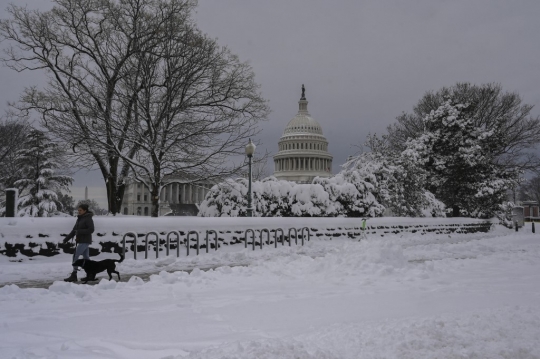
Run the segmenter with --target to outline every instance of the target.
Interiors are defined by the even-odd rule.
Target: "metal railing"
[[[263,246],[263,233],[267,232],[267,240],[269,245],[270,243],[270,231],[266,228],[264,228],[260,230],[260,247],[262,250]],[[255,248],[255,246],[253,246],[253,251]]]
[[[295,235],[295,242],[296,246],[298,244],[297,242],[298,234],[297,229],[293,227],[294,228],[290,228],[288,232],[288,237],[289,245],[290,247],[292,242],[291,231],[295,230],[294,231]]]
[[[247,229],[246,231],[245,229],[244,236],[245,244],[245,248],[247,248],[247,236],[248,232],[251,232],[252,234],[253,250],[255,249],[255,234],[253,229]]]
[[[274,231],[274,246],[276,249],[279,241],[284,245],[286,239],[291,247],[292,242],[292,234],[294,231],[295,240],[295,244],[298,245],[298,230],[295,228],[288,229],[288,240],[285,236],[282,228],[271,230],[267,228],[261,228],[259,236],[259,247],[263,250],[264,240],[264,234],[266,234],[266,244],[271,245],[271,232]],[[166,256],[170,256],[171,234],[176,236],[176,252],[177,257],[180,257],[180,250],[182,242],[181,235],[179,231],[174,230],[167,233],[165,244]],[[200,254],[200,239],[199,232],[192,230],[187,233],[184,244],[186,247],[186,256],[190,256],[191,241],[193,235],[195,237],[196,245],[195,247],[197,256]],[[146,232],[144,241],[145,259],[148,258],[149,237],[153,234],[156,238],[155,247],[156,258],[159,258],[159,254],[161,243],[159,234],[155,231]],[[122,238],[122,254],[125,258],[127,239],[128,236],[133,237],[133,247],[134,259],[137,259],[138,245],[138,234],[134,232],[126,232]],[[219,238],[217,230],[206,230],[205,242],[206,246],[206,253],[209,253],[210,243],[210,235],[214,235],[214,250],[217,251],[219,247]],[[252,249],[255,250],[256,244],[256,237],[254,229],[246,229],[244,233],[245,248],[247,248],[249,234],[251,234],[252,244]],[[300,231],[302,239],[301,243],[302,247],[305,243],[306,231],[307,233],[307,240],[310,241],[311,233],[309,227],[303,227]],[[278,232],[281,234],[278,241]]]
[[[177,257],[180,257],[180,248],[181,236],[179,232],[180,231],[169,231],[171,232],[167,233],[166,240],[166,255],[169,256],[170,250],[170,236],[171,234],[175,234],[177,237]]]
[[[199,245],[199,233],[196,231],[189,231],[187,235],[186,241],[187,251],[187,256],[189,256],[190,248],[190,236],[191,234],[195,234],[196,236],[196,245],[197,255],[199,255],[200,246]]]
[[[156,237],[156,247],[155,245],[156,253],[156,258],[160,257],[159,256],[159,235],[157,232],[153,231],[149,232],[148,232],[145,237],[145,259],[149,258],[148,257],[148,237],[152,234],[154,234]]]
[[[277,248],[277,242],[278,244],[277,236],[277,232],[280,231],[281,233],[281,239],[282,247],[284,244],[284,232],[282,228],[278,228],[274,230],[274,238],[275,248]]]
[[[218,248],[218,235],[216,231],[214,230],[207,230],[206,233],[206,253],[210,252],[209,251],[209,235],[210,233],[214,233],[215,241],[215,249],[217,252]]]

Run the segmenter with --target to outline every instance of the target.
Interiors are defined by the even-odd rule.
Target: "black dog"
[[[82,259],[77,259],[72,265],[81,267],[85,271],[87,276],[81,280],[85,284],[91,280],[95,280],[96,274],[106,270],[109,276],[109,280],[112,280],[112,273],[116,273],[120,281],[120,275],[118,271],[116,271],[116,263],[120,263],[124,260],[124,256],[120,253],[120,260],[106,259],[101,261],[97,261]]]

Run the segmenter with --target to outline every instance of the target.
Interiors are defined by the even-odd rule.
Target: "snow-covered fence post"
[[[133,232],[126,232],[123,237],[122,241],[123,245],[122,253],[125,259],[126,245],[126,237],[131,234],[134,238],[134,258],[136,261],[137,257],[137,233]]]
[[[156,258],[160,257],[159,256],[159,236],[157,232],[151,231],[152,232],[148,232],[145,237],[145,259],[149,258],[148,257],[148,239],[149,235],[154,234],[156,237]]]
[[[8,188],[10,189],[6,189],[6,207],[5,216],[8,217],[15,217],[17,212],[18,194],[18,189],[12,188]]]
[[[267,237],[268,243],[269,245],[270,239],[270,231],[266,228],[264,228],[260,230],[260,247],[262,250],[263,246],[263,233],[265,232],[267,233]]]
[[[190,231],[189,233],[188,231],[186,242],[187,240],[187,256],[189,256],[190,244],[190,236],[191,234],[195,234],[196,236],[196,243],[197,255],[199,255],[199,233],[196,231]]]
[[[215,240],[215,249],[217,252],[218,248],[218,235],[216,231],[214,230],[207,230],[206,233],[206,253],[210,252],[209,251],[209,234],[212,233],[214,234]]]
[[[282,228],[277,228],[276,230],[275,228],[274,234],[275,244],[275,248],[277,248],[277,235],[278,229],[281,233],[281,237],[282,247],[284,244],[284,232]]]
[[[288,232],[289,240],[289,246],[291,246],[292,239],[291,235],[291,231],[293,231],[294,229],[295,237],[295,243],[297,246],[297,241],[298,233],[296,228],[290,228]]]
[[[253,229],[246,229],[244,233],[245,247],[247,250],[247,236],[248,232],[250,232],[252,233],[253,249],[254,251],[255,234]]]
[[[171,231],[167,234],[166,239],[166,247],[167,245],[166,251],[166,255],[169,256],[170,248],[170,236],[171,234],[175,234],[177,237],[177,257],[181,256],[180,255],[180,233],[177,231]]]
[[[302,246],[304,246],[304,240],[305,236],[304,231],[307,230],[308,237],[308,241],[310,241],[310,229],[307,227],[303,227],[301,230],[302,242]]]

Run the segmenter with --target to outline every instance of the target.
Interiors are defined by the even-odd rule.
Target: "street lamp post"
[[[245,152],[248,158],[249,173],[248,176],[248,201],[247,216],[249,217],[253,217],[252,198],[252,158],[256,148],[255,143],[254,145],[250,138],[248,143],[245,148]]]

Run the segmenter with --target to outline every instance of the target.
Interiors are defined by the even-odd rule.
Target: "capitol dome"
[[[302,84],[302,94],[299,104],[299,110],[297,114],[287,125],[279,142],[279,151],[274,157],[274,162],[275,166],[274,175],[277,179],[292,181],[299,183],[310,183],[316,176],[323,177],[330,177],[333,157],[328,152],[328,142],[323,134],[322,128],[318,122],[311,117],[307,109],[308,102],[305,97],[305,88]]]

